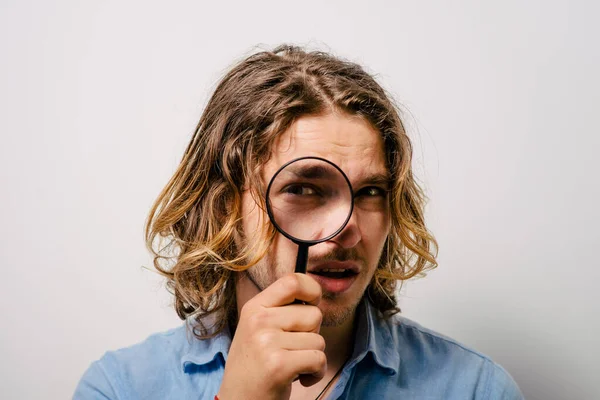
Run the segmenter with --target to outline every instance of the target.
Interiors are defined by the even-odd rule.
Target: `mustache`
[[[353,248],[346,249],[344,248],[336,248],[326,254],[314,257],[310,257],[309,253],[309,262],[314,263],[322,263],[326,262],[337,261],[341,262],[348,261],[358,262],[359,263],[364,264],[364,260],[359,256],[357,249]]]

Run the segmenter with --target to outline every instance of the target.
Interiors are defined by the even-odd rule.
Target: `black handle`
[[[295,269],[295,273],[306,273],[308,254],[308,250],[309,246],[304,243],[298,243],[298,250]],[[294,304],[304,304],[306,303],[295,299]]]
[[[296,262],[295,271],[297,273],[306,273],[308,254],[308,250],[309,246],[308,245],[303,243],[299,243],[298,246],[298,250]]]

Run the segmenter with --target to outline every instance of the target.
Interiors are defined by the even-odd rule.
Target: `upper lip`
[[[307,269],[307,272],[312,273],[321,271],[325,269],[344,269],[352,271],[354,273],[359,273],[359,268],[357,264],[353,262],[347,261],[342,262],[340,261],[329,261],[327,262],[320,263]]]

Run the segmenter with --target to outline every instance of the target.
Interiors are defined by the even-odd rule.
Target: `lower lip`
[[[358,275],[352,275],[347,277],[341,278],[331,278],[320,275],[309,273],[321,286],[324,291],[331,293],[340,293],[345,291],[350,288],[350,287],[355,280]]]

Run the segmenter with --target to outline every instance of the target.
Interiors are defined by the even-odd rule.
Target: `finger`
[[[307,387],[314,385],[320,381],[321,381],[322,377],[318,377],[313,375],[301,375],[297,378],[299,379],[302,386]]]
[[[293,273],[280,278],[264,290],[255,296],[252,300],[265,307],[277,307],[289,304],[296,300],[300,300],[312,305],[318,305],[322,296],[321,286],[317,283],[315,279],[305,274],[297,273]]]
[[[280,329],[287,332],[308,332],[319,333],[322,321],[322,312],[318,307],[310,305],[291,304],[286,306],[270,308],[266,309],[269,315],[268,320],[269,326]]]
[[[314,350],[325,351],[325,341],[323,337],[317,333],[307,332],[282,332],[277,337],[277,347],[287,350]]]
[[[286,363],[284,368],[290,369],[286,372],[293,376],[294,380],[299,377],[303,380],[302,375],[310,375],[317,379],[317,381],[323,378],[325,374],[327,366],[327,360],[324,352],[317,350],[296,350],[286,352]]]

